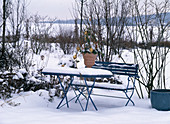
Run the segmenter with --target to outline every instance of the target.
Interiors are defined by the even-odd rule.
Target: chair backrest
[[[122,63],[110,62],[106,62],[96,61],[94,66],[91,68],[96,68],[109,70],[110,71],[114,74],[121,75],[125,75],[131,77],[139,77],[138,74],[138,68],[139,68],[138,64],[134,64]]]

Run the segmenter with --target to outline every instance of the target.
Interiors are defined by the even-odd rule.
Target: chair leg
[[[127,106],[129,102],[130,101],[133,105],[134,107],[135,105],[135,104],[132,99],[133,94],[134,92],[134,88],[130,96],[127,95],[127,91],[124,91],[125,94],[128,100],[126,104],[124,105]]]

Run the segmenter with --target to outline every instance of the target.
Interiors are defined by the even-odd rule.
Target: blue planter
[[[169,90],[167,89],[159,89],[155,90],[152,90],[150,94],[151,100],[151,102],[152,108],[158,109],[156,110],[166,111],[170,110],[170,88]]]

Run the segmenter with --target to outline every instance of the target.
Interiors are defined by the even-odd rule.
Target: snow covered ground
[[[47,91],[40,90],[36,92],[29,92],[14,96],[12,102],[16,104],[21,104],[14,107],[5,103],[1,99],[0,103],[1,107],[0,108],[0,124],[57,124],[61,123],[66,124],[103,124],[140,124],[170,124],[170,111],[158,111],[152,108],[149,99],[140,99],[136,96],[132,97],[136,105],[132,106],[130,103],[129,106],[124,106],[126,100],[117,99],[94,96],[93,98],[99,110],[95,111],[92,105],[90,103],[89,106],[88,111],[82,111],[78,103],[70,102],[70,109],[65,106],[60,109],[55,109],[60,100],[59,98],[55,98],[53,102],[48,101],[49,97]],[[74,94],[70,93],[70,97]],[[86,100],[81,101],[84,103]],[[102,90],[97,92],[103,92]]]
[[[0,124],[61,124],[59,123],[66,124],[126,124],[170,124],[170,111],[157,111],[151,107],[150,99],[144,98],[146,99],[139,99],[136,92],[132,98],[135,103],[134,107],[130,102],[128,106],[124,106],[127,100],[110,98],[96,96],[92,96],[93,99],[98,109],[96,112],[91,103],[89,106],[88,111],[83,111],[78,103],[74,103],[74,101],[70,102],[70,109],[65,106],[60,109],[56,109],[56,105],[57,106],[61,99],[56,97],[54,99],[51,103],[49,100],[50,98],[48,92],[44,90],[40,90],[35,92],[30,91],[28,92],[18,94],[14,94],[12,98],[5,101],[0,99]],[[57,59],[61,57],[61,54],[51,54],[45,56],[49,57],[47,67],[51,67],[58,66],[59,59]],[[93,92],[105,93],[110,95],[114,94],[119,95],[124,95],[118,92],[112,91],[101,90],[95,89]],[[133,62],[132,58],[133,58],[131,53],[124,55],[126,62]],[[69,94],[69,99],[74,95],[72,91]],[[114,61],[120,61],[118,57],[115,56]],[[83,66],[81,61],[78,66]],[[82,99],[82,103],[85,104],[85,100]]]

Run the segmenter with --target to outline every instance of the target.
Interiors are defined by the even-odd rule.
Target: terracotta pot
[[[91,68],[95,63],[95,62],[97,55],[98,54],[93,54],[85,53],[84,55],[83,53],[84,63],[85,64],[87,68]]]

